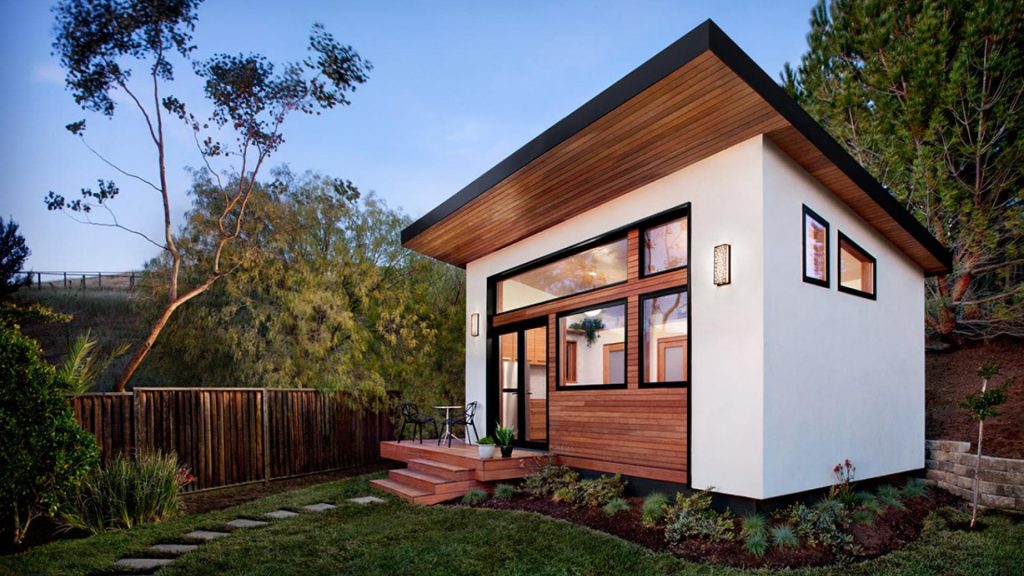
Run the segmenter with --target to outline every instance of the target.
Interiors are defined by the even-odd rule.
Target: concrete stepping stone
[[[333,505],[328,503],[319,503],[308,505],[303,507],[303,509],[312,512],[320,512],[336,508],[337,507]]]
[[[142,558],[123,558],[115,561],[115,566],[143,570],[153,570],[173,563],[174,559]]]
[[[361,497],[353,498],[347,500],[350,502],[362,505],[383,503],[386,501],[376,496],[365,496]]]
[[[252,528],[264,526],[269,523],[265,521],[254,520],[243,518],[239,518],[226,523],[229,526],[235,528]]]
[[[170,544],[162,543],[151,546],[150,548],[157,551],[173,554],[182,554],[196,550],[199,546],[195,544]]]
[[[230,533],[217,531],[199,530],[195,530],[184,535],[183,537],[192,539],[208,541],[223,537],[230,536]]]
[[[297,513],[292,511],[286,510],[281,509],[266,513],[262,516],[273,519],[282,519],[294,517],[300,515]]]

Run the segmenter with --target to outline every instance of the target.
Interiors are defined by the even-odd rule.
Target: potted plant
[[[496,423],[496,427],[494,435],[500,447],[502,458],[510,458],[513,449],[512,442],[514,435],[514,429],[502,427],[500,423]]]
[[[494,440],[491,437],[487,436],[478,440],[477,444],[478,444],[479,455],[480,459],[491,459],[494,455],[496,448]]]

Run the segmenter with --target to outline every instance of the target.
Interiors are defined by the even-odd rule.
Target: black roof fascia
[[[710,50],[805,137],[947,268],[952,269],[952,260],[950,252],[854,159],[804,110],[709,18],[698,26],[532,140],[402,231],[401,238],[403,245],[564,141],[702,54]]]

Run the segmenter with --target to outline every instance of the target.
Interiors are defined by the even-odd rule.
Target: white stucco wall
[[[765,326],[764,405],[764,496],[769,497],[830,485],[833,465],[849,457],[856,465],[858,480],[924,467],[924,292],[922,271],[775,146],[766,142],[764,162]],[[820,214],[830,224],[830,288],[824,288],[801,281],[802,204]],[[877,301],[838,291],[838,230],[843,232],[877,259]]]
[[[760,135],[675,173],[467,265],[467,317],[474,312],[481,315],[481,337],[466,336],[466,401],[479,401],[486,411],[486,280],[490,276],[690,201],[691,205],[690,301],[692,318],[692,451],[690,461],[692,485],[701,488],[713,485],[720,492],[758,498],[763,496],[763,413],[761,396],[763,367],[763,247],[764,225],[762,200],[763,146]],[[716,288],[712,281],[713,245],[731,243],[733,284]]]

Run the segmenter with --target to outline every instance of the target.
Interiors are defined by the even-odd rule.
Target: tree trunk
[[[124,392],[128,383],[143,361],[171,317],[179,306],[208,290],[219,276],[215,275],[210,277],[202,284],[169,303],[155,322],[149,334],[116,383],[116,391]]]

